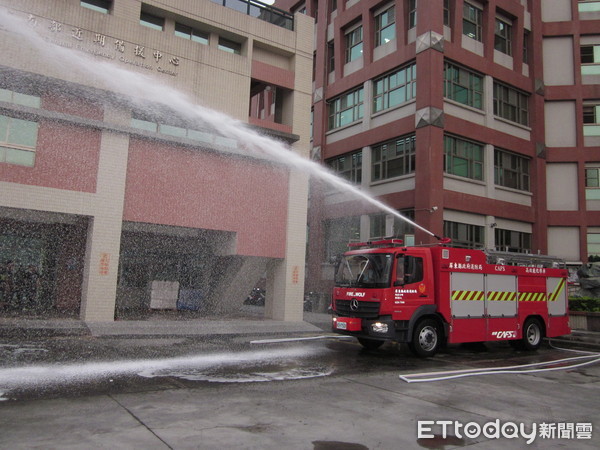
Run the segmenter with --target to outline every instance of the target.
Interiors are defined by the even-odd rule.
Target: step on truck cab
[[[567,290],[567,272],[561,260],[546,256],[443,247],[405,247],[401,240],[389,239],[380,241],[350,244],[351,249],[340,257],[337,265],[332,300],[332,328],[334,332],[355,336],[364,347],[374,350],[388,340],[407,343],[414,353],[421,357],[433,356],[442,344],[506,340],[515,346],[530,350],[538,349],[544,336],[551,337],[569,334]]]

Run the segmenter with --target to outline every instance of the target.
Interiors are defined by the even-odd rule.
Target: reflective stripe
[[[464,300],[473,301],[484,300],[484,291],[473,291],[457,290],[452,292],[452,300]]]
[[[555,302],[559,296],[562,292],[566,284],[566,281],[563,277],[559,283],[552,294],[549,296],[548,301]]]
[[[544,293],[523,292],[519,292],[519,301],[531,302],[536,301],[546,301],[546,294]]]
[[[516,292],[496,291],[488,291],[487,294],[487,299],[491,301],[516,301],[517,297]]]

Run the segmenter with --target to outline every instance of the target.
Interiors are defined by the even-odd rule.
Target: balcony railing
[[[267,4],[254,0],[210,0],[225,7],[230,8],[248,15],[289,30],[293,30],[294,20],[291,14]]]

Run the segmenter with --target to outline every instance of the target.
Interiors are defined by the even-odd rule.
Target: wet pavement
[[[399,379],[400,375],[515,366],[582,357],[590,348],[578,347],[571,342],[561,342],[562,350],[547,345],[533,353],[515,351],[505,343],[448,346],[432,359],[417,359],[402,345],[387,344],[377,351],[365,351],[352,339],[339,339],[311,323],[299,332],[295,323],[287,334],[273,326],[273,333],[253,333],[176,335],[141,334],[125,336],[121,334],[0,337],[0,448],[199,448],[313,449],[480,448],[597,448],[600,444],[600,407],[600,363],[561,370],[511,374],[492,373],[487,375],[425,383],[408,383]],[[538,426],[536,438],[529,446],[524,436],[492,437],[450,429],[445,437],[438,420],[467,424],[522,423],[530,430]],[[540,436],[541,423],[554,424],[554,440]],[[419,421],[435,421],[430,433],[420,433]],[[575,429],[592,424],[592,433],[579,432]],[[543,367],[557,369],[567,361]],[[568,362],[573,365],[591,360]]]

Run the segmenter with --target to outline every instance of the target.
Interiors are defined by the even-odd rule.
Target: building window
[[[527,233],[509,230],[495,228],[495,249],[499,251],[505,251],[523,253],[531,253],[531,233]]]
[[[579,0],[578,5],[578,11],[581,12],[600,12],[600,1],[596,0]]]
[[[387,9],[380,13],[375,15],[375,46],[381,46],[395,39],[395,7],[390,5]]]
[[[156,30],[163,31],[164,27],[165,19],[142,11],[140,17],[140,24],[142,25]]]
[[[494,115],[510,121],[518,123],[527,127],[529,123],[528,105],[529,95],[522,92],[509,86],[494,82]]]
[[[483,12],[481,8],[465,1],[463,7],[463,34],[471,38],[481,42],[483,41],[482,22],[483,24]]]
[[[494,167],[495,181],[496,185],[505,187],[530,192],[530,160],[514,153],[498,149],[495,149]]]
[[[600,45],[585,45],[580,47],[581,67],[581,71],[582,75],[600,75]]]
[[[404,103],[416,97],[416,64],[402,68],[396,71],[374,81],[373,104],[373,112],[375,113]]]
[[[583,132],[584,136],[600,136],[600,104],[583,104]]]
[[[218,45],[218,49],[226,52],[238,55],[242,54],[241,53],[241,44],[236,42],[231,41],[221,37],[220,36]]]
[[[600,200],[600,167],[586,167],[585,172],[585,180],[586,196],[586,200]]]
[[[374,146],[372,150],[372,181],[378,181],[397,177],[409,174],[415,172],[416,148],[416,139],[415,135],[411,135],[402,137]]]
[[[587,233],[587,249],[588,257],[595,256],[600,256],[600,233]]]
[[[443,24],[446,26],[450,27],[451,18],[450,15],[450,0],[444,0],[443,7]]]
[[[106,14],[109,12],[112,2],[112,0],[80,0],[80,6],[88,8],[93,10],[99,12]]]
[[[484,227],[480,226],[456,222],[444,221],[444,236],[451,238],[453,247],[464,248],[480,248],[484,247]]]
[[[409,0],[408,3],[408,29],[410,29],[416,27],[417,23],[417,0]]]
[[[353,61],[361,57],[363,52],[363,41],[362,24],[350,30],[345,33],[346,53],[346,63]]]
[[[341,177],[353,183],[360,184],[362,180],[362,151],[347,154],[328,160],[327,165]]]
[[[188,26],[179,23],[175,23],[175,36],[201,43],[201,44],[208,45],[209,41],[209,37],[208,33],[205,33]]]
[[[327,45],[328,68],[328,73],[330,73],[334,72],[335,68],[335,52],[334,41],[330,41]]]
[[[0,88],[0,101],[21,105],[34,108],[40,108],[41,102],[41,98],[38,96],[20,93],[15,91]]]
[[[480,109],[483,109],[483,76],[447,62],[445,65],[444,78],[444,96],[449,99],[456,101],[465,105]]]
[[[494,48],[497,50],[510,56],[512,55],[512,24],[505,20],[496,18],[495,27],[495,35]]]
[[[329,118],[328,125],[330,130],[348,125],[362,119],[363,115],[363,89],[362,87],[334,99],[329,102]]]
[[[478,143],[447,135],[444,138],[444,171],[449,174],[482,181],[483,179],[484,155],[484,146]]]
[[[377,214],[373,214],[369,216],[370,222],[370,231],[369,235],[370,239],[381,238],[386,237],[386,214],[379,213]]]
[[[20,165],[32,167],[34,164],[38,130],[38,123],[36,122],[0,115],[0,163],[4,163]]]
[[[523,48],[523,63],[528,64],[529,64],[529,57],[530,49],[529,51],[530,45],[530,33],[526,30],[524,31]]]

